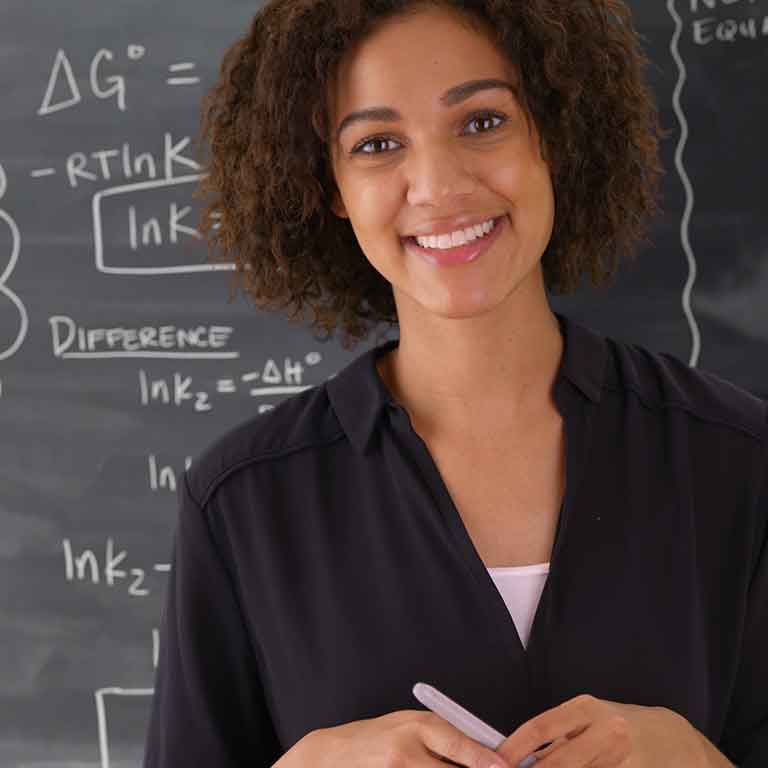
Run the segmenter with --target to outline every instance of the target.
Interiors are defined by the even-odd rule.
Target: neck
[[[400,345],[376,362],[379,372],[392,395],[408,412],[415,427],[421,434],[440,435],[488,436],[520,430],[555,412],[553,388],[563,351],[563,341],[557,319],[545,301],[535,312],[529,307],[516,318],[507,316],[503,324],[491,318],[487,324],[482,317],[451,321],[437,333],[434,325],[421,323],[404,326],[401,319]]]

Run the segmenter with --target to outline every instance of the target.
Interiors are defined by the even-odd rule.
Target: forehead
[[[479,78],[500,78],[517,84],[518,80],[514,66],[494,42],[490,30],[456,10],[440,8],[426,8],[414,13],[385,20],[370,34],[345,53],[340,62],[334,79],[329,84],[329,107],[335,124],[347,110],[357,107],[384,104],[428,103],[437,106],[440,95],[455,84]]]

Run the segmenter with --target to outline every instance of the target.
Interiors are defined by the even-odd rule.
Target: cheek
[[[389,223],[397,216],[399,208],[399,199],[400,192],[396,183],[383,176],[379,178],[374,177],[366,180],[355,187],[352,191],[354,198],[354,205],[358,212],[358,218],[374,227]]]
[[[356,225],[359,239],[365,240],[366,248],[381,249],[383,238],[393,233],[399,211],[397,197],[393,190],[394,185],[383,182],[379,183],[366,181],[352,191]]]
[[[511,202],[511,215],[513,223],[522,228],[527,228],[535,222],[541,222],[546,226],[551,224],[554,214],[554,195],[549,170],[545,165],[531,163],[527,165],[512,164],[496,168],[490,178],[493,188],[498,194]]]
[[[400,247],[399,235],[397,231],[398,218],[402,207],[397,185],[391,182],[382,181],[367,181],[359,186],[352,192],[355,212],[355,225],[359,242],[368,259],[377,267],[382,266],[391,258],[393,247]]]

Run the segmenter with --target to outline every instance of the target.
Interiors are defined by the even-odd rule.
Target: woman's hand
[[[537,753],[536,768],[662,768],[704,768],[707,764],[701,736],[684,717],[670,709],[626,704],[599,699],[590,695],[580,695],[527,721],[511,734],[496,751],[513,767],[543,743],[554,742]]]
[[[310,732],[277,762],[272,768],[337,768],[346,766],[350,768],[387,768],[391,766],[406,766],[410,768],[444,768],[446,763],[473,768],[513,768],[497,753],[465,735],[433,712],[421,710],[399,710],[377,717],[343,724]]]

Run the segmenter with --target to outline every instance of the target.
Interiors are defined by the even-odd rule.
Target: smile
[[[493,244],[505,226],[506,215],[492,220],[492,226],[490,230],[480,237],[461,245],[445,248],[431,248],[420,245],[412,235],[401,239],[408,253],[417,255],[434,266],[448,266],[466,263],[477,260]]]

